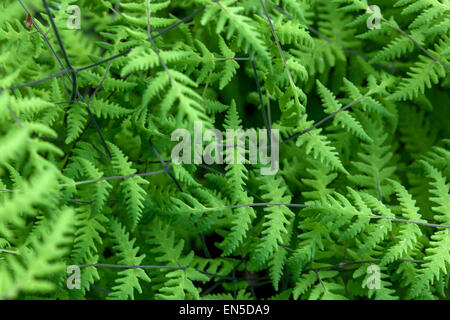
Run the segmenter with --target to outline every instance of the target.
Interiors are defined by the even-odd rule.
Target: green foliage
[[[450,235],[450,126],[449,122],[450,0],[421,0],[377,1],[383,16],[380,28],[367,29],[367,0],[229,0],[141,1],[137,0],[47,1],[65,50],[61,48],[43,2],[25,3],[33,18],[33,26],[26,26],[27,14],[18,1],[6,0],[0,3],[0,299],[442,299],[449,299]],[[237,130],[272,128],[280,131],[279,170],[275,175],[262,176],[260,164],[176,164],[171,157],[171,135],[177,128],[191,132],[200,120],[204,129]],[[73,4],[81,8],[81,30],[68,28],[66,7]],[[67,288],[68,266],[80,266],[80,288]],[[370,287],[370,264],[380,267],[380,288]],[[240,150],[245,156],[252,150]]]

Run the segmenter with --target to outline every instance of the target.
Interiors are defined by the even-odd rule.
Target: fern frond
[[[138,255],[139,247],[134,247],[135,239],[130,240],[128,234],[123,226],[119,222],[113,218],[110,221],[111,230],[114,237],[115,244],[114,249],[118,251],[119,261],[122,264],[128,266],[135,266],[140,265],[145,257],[145,255]],[[113,291],[108,295],[108,299],[122,300],[131,298],[134,299],[134,290],[142,294],[142,288],[139,281],[145,281],[149,282],[151,281],[145,271],[139,268],[131,268],[118,273],[120,277],[116,281],[117,285],[113,287]]]
[[[372,140],[367,134],[364,130],[359,122],[347,111],[342,111],[334,116],[333,121],[334,125],[340,125],[347,130],[347,131],[368,142],[371,142]],[[318,92],[320,95],[325,108],[325,112],[329,114],[337,111],[343,107],[336,99],[336,98],[318,79],[317,82]]]
[[[121,183],[121,185],[124,189],[124,199],[127,205],[126,210],[128,214],[128,218],[131,225],[131,229],[134,230],[142,217],[142,212],[144,205],[143,203],[145,191],[140,185],[145,185],[150,183],[138,175],[133,177],[124,179]],[[133,169],[128,161],[128,158],[122,153],[120,149],[111,143],[107,143],[112,153],[112,164],[116,171],[121,175],[131,175],[136,173],[136,169]]]
[[[184,245],[184,240],[176,242],[174,233],[169,231],[167,226],[163,226],[160,220],[155,223],[156,230],[150,234],[151,238],[148,242],[155,247],[155,261],[165,263],[166,266],[173,267],[178,267],[181,269],[165,272],[166,279],[164,285],[155,296],[158,299],[184,299],[188,297],[195,299],[199,299],[199,289],[195,287],[192,281],[207,281],[208,277],[200,273],[190,266],[194,257],[192,250],[186,257],[181,255]]]
[[[35,232],[29,239],[30,246],[20,248],[17,256],[10,256],[7,264],[0,265],[0,272],[3,276],[0,279],[0,295],[5,298],[11,298],[16,297],[19,292],[27,292],[32,293],[45,292],[49,292],[55,289],[55,285],[47,279],[44,278],[55,274],[64,270],[65,265],[62,260],[68,252],[67,244],[70,243],[70,238],[66,236],[73,233],[74,227],[74,214],[72,210],[68,209],[64,209],[56,213],[52,220],[47,220],[40,226],[39,231]]]
[[[263,225],[264,229],[262,232],[262,239],[251,256],[250,263],[253,268],[258,268],[270,258],[277,248],[278,244],[283,244],[283,234],[287,234],[287,226],[290,218],[294,217],[294,213],[288,208],[280,205],[281,206],[269,206],[264,209],[268,214]],[[261,197],[268,202],[275,203],[290,203],[291,196],[288,193],[287,187],[283,185],[283,180],[279,178],[278,179],[270,177],[271,185],[265,185],[261,186],[261,191],[265,192]]]

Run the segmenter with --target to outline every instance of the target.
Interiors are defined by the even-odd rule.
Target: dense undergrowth
[[[4,299],[426,299],[448,299],[450,253],[449,132],[450,1],[446,0],[333,0],[205,0],[161,1],[74,0],[46,1],[54,19],[50,21],[44,1],[8,0],[0,2],[0,297]],[[171,161],[172,131],[182,128],[192,131],[194,121],[201,121],[206,129],[269,128],[280,130],[280,166],[276,175],[261,175],[259,165],[177,164]],[[81,10],[80,29],[68,29],[69,5],[77,5]],[[80,289],[67,287],[68,266],[80,266]],[[380,6],[379,28],[368,28],[367,20],[377,23],[372,13],[365,13],[369,5]],[[375,288],[370,278],[379,275],[381,282]],[[380,273],[367,270],[375,265]]]

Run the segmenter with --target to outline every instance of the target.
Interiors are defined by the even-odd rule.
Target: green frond
[[[371,142],[372,140],[367,134],[364,130],[359,122],[347,111],[343,111],[333,116],[333,123],[337,126],[342,126],[346,130],[351,133],[365,141]],[[336,112],[343,107],[337,100],[335,96],[318,80],[317,81],[318,92],[321,97],[326,113],[329,114]]]
[[[420,55],[419,57],[420,61],[416,62],[412,68],[411,66],[411,72],[408,72],[408,78],[402,80],[398,88],[394,94],[389,97],[390,100],[395,101],[402,101],[411,100],[419,95],[419,94],[424,93],[426,88],[430,88],[434,84],[439,83],[439,78],[444,78],[447,74],[444,67],[438,62],[434,61],[434,59],[428,56]],[[450,52],[448,49],[450,42],[450,37],[446,37],[436,44],[434,50],[430,50],[431,54],[443,64],[448,65],[448,61],[450,61]]]
[[[126,210],[131,227],[134,231],[142,216],[144,195],[145,195],[145,190],[140,186],[149,184],[149,182],[139,176],[133,176],[135,177],[123,179],[120,186],[123,187],[124,193],[124,199],[126,204]],[[107,143],[112,153],[112,163],[114,168],[118,174],[124,176],[136,174],[136,169],[133,169],[128,161],[128,158],[124,155],[120,149],[111,143]]]
[[[67,116],[68,128],[67,137],[65,141],[67,143],[71,143],[77,139],[81,134],[87,122],[88,114],[87,110],[79,103],[74,103],[68,111],[68,118]]]
[[[140,265],[145,257],[145,254],[141,255],[138,255],[139,247],[134,247],[135,239],[129,239],[129,235],[125,230],[125,229],[118,221],[113,218],[110,221],[111,230],[113,235],[115,244],[114,249],[118,252],[119,262],[124,265],[131,266]],[[114,289],[108,296],[109,299],[119,300],[130,299],[128,298],[134,299],[134,289],[139,293],[142,293],[142,289],[140,281],[145,281],[149,282],[151,281],[145,271],[139,268],[133,268],[118,272],[119,277],[116,281],[117,285],[111,289]]]
[[[0,0],[0,299],[117,300],[209,300],[220,299],[239,300],[336,299],[340,300],[449,299],[450,153],[450,93],[450,0],[246,0],[48,1],[50,15],[43,1]],[[179,134],[191,134],[190,148],[182,148],[184,163],[172,158],[182,141],[171,141]],[[69,4],[81,8],[80,30],[68,9]],[[280,138],[267,146],[264,128]],[[277,171],[265,171],[268,153]],[[367,285],[376,277],[380,288]],[[32,27],[26,11],[33,17]]]
[[[164,263],[164,266],[171,267],[178,267],[181,269],[172,270],[168,269],[168,271],[164,273],[165,277],[165,281],[164,285],[155,296],[158,299],[184,299],[187,297],[194,299],[200,299],[199,289],[195,287],[192,281],[207,281],[208,277],[200,273],[190,266],[193,260],[193,254],[192,250],[186,257],[181,255],[184,245],[184,240],[176,241],[174,233],[169,231],[167,226],[163,226],[160,220],[155,223],[155,231],[150,234],[151,238],[149,242],[154,248],[155,260],[159,263]]]
[[[400,226],[400,230],[397,236],[401,240],[393,246],[388,249],[382,260],[381,264],[387,264],[391,263],[395,260],[404,257],[411,252],[422,233],[417,224],[405,224]],[[396,193],[402,209],[402,218],[413,221],[420,221],[425,222],[418,213],[419,209],[415,206],[415,202],[405,188],[398,182],[390,180]]]
[[[338,154],[333,146],[330,146],[330,142],[326,136],[321,134],[322,129],[313,129],[307,134],[300,136],[297,140],[296,144],[300,147],[304,145],[306,153],[312,155],[314,159],[316,159],[323,163],[326,166],[333,170],[338,170],[345,173],[348,173],[342,164]],[[310,125],[313,122],[309,122]]]
[[[40,292],[50,292],[55,290],[55,284],[44,278],[53,275],[64,270],[65,264],[62,260],[68,252],[67,244],[70,243],[70,238],[66,236],[73,233],[75,220],[73,211],[70,209],[64,209],[56,213],[52,220],[47,219],[29,239],[30,247],[21,247],[17,256],[9,256],[8,261],[8,265],[0,264],[0,272],[3,276],[0,279],[0,295],[4,298],[12,298],[21,292],[35,293]]]
[[[257,30],[256,27],[250,18],[241,14],[242,8],[243,7],[235,6],[235,1],[229,0],[225,0],[218,2],[212,2],[208,0],[197,0],[197,2],[206,5],[206,9],[202,16],[201,23],[205,25],[215,18],[217,19],[216,24],[215,31],[218,35],[224,33],[226,39],[228,40],[235,34],[237,41],[237,45],[242,48],[242,52],[247,52],[251,48],[254,54],[264,61],[268,61],[270,57],[263,40]],[[224,31],[226,27],[226,33]]]
[[[392,178],[395,171],[395,167],[391,166],[393,154],[390,150],[389,146],[385,145],[388,134],[383,132],[383,128],[378,121],[370,123],[367,119],[364,123],[365,127],[373,141],[372,143],[363,143],[361,146],[361,152],[358,153],[358,161],[353,161],[352,164],[356,169],[358,173],[347,177],[348,179],[356,185],[360,187],[368,189],[372,194],[376,195],[380,199],[390,195],[391,191],[386,179]]]
[[[265,218],[265,221],[263,225],[262,237],[251,257],[250,262],[253,268],[258,268],[263,264],[271,257],[278,247],[278,244],[283,244],[283,234],[287,234],[287,226],[289,223],[289,219],[293,217],[294,213],[288,208],[279,204],[278,206],[268,206],[263,210],[268,213]],[[280,178],[277,179],[272,177],[267,179],[272,184],[261,186],[261,191],[265,192],[261,197],[266,201],[272,203],[290,203],[291,196],[288,193],[287,187],[283,185],[283,180]]]

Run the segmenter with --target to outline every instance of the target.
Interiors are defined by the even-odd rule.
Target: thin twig
[[[160,36],[169,31],[177,27],[181,24],[189,20],[190,20],[200,13],[205,10],[205,7],[203,7],[197,10],[193,13],[185,17],[173,25],[170,26],[164,29],[160,32],[151,38],[153,38],[153,39]]]
[[[329,43],[333,42],[334,41],[327,36],[316,29],[309,25],[305,24],[305,25],[309,30],[325,40]],[[343,50],[351,54],[359,57],[366,61],[369,61],[370,59],[363,55],[347,47],[343,46],[341,46]],[[278,11],[287,17],[287,18],[292,19],[292,15],[287,12],[275,4],[271,2],[269,3]],[[387,69],[388,69],[392,72],[397,72],[398,70],[397,68],[378,62],[375,63],[375,64]]]
[[[75,71],[71,64],[64,46],[61,37],[54,21],[49,7],[46,0],[42,0],[47,13],[54,32],[58,42],[64,58],[66,62],[68,71],[70,71],[70,72],[72,76],[72,95],[70,100],[75,100],[77,93],[77,76]]]
[[[205,168],[205,169],[217,174],[224,176],[226,175],[222,172],[220,172],[220,171],[208,166],[204,164],[199,164],[200,167]]]
[[[181,186],[173,175],[168,167],[168,165],[162,158],[154,146],[150,138],[149,139],[149,143],[153,151],[156,155],[161,163],[163,164],[164,170],[174,182],[181,193],[183,190]]]
[[[413,38],[404,31],[398,27],[391,23],[383,17],[381,17],[381,20],[385,22],[390,26],[399,32],[406,37],[411,41],[421,50],[435,62],[438,63],[446,69],[450,71],[450,68],[432,55],[432,54],[421,45]]]
[[[284,140],[279,143],[281,144],[285,144],[309,132],[323,124],[325,122],[332,118],[336,115],[346,110],[372,94],[372,92],[370,91],[336,111],[330,114],[314,124],[310,127],[289,137]],[[233,147],[237,147],[242,148],[248,150],[259,148],[261,150],[270,149],[270,146],[255,146],[247,148],[245,145],[236,145],[218,144],[218,146]]]
[[[269,14],[267,10],[264,5],[263,0],[259,0],[268,21],[270,27],[276,44],[279,52],[286,71],[288,76],[289,81],[294,95],[295,101],[299,106],[301,106],[300,102],[299,102],[294,81],[288,66],[285,56],[278,38],[273,25]]]
[[[34,26],[44,39],[44,40],[52,52],[52,53],[56,59],[60,66],[63,72],[67,77],[70,81],[71,79],[67,70],[57,54],[56,53],[53,47],[49,41],[46,35],[35,21],[33,17],[21,0],[17,0],[27,14],[30,16]],[[64,87],[66,91],[66,93],[68,92],[63,78],[62,82]],[[74,99],[69,99],[72,100]]]
[[[91,287],[95,289],[103,292],[108,294],[112,292],[108,290],[97,286],[93,284],[90,284]]]
[[[8,88],[9,90],[13,90],[21,88],[35,85],[41,83],[59,76],[67,72],[67,69],[64,69],[60,71],[44,78],[19,85],[13,86]]]
[[[89,107],[90,106],[86,106],[86,111],[87,111],[91,121],[93,124],[99,136],[107,154],[109,158],[109,161],[112,157],[112,155],[108,147],[107,146],[106,141],[96,120]]]
[[[365,260],[346,262],[342,262],[337,265],[326,266],[317,268],[313,268],[311,267],[307,269],[303,270],[306,271],[317,271],[331,269],[342,269],[345,267],[355,265],[370,263],[372,264],[379,263],[383,260],[380,259],[377,259],[373,260]],[[425,263],[426,261],[427,260],[407,259],[398,259],[393,261],[394,262],[418,263]]]
[[[182,270],[186,270],[186,267],[165,266],[149,265],[126,265],[106,264],[87,264],[85,265],[79,265],[80,268],[85,267],[106,267],[110,268],[131,269],[171,269]]]
[[[132,178],[138,176],[142,177],[156,175],[156,174],[165,173],[164,169],[160,170],[146,173],[141,173],[119,176],[101,177],[103,178],[73,182],[75,183],[61,184],[58,186],[62,187],[66,187],[79,185],[93,183],[109,180],[125,179]]]
[[[217,57],[219,58],[215,58],[212,60],[221,61],[226,61],[230,60],[239,61],[247,61],[252,60],[248,57]]]
[[[51,23],[67,64],[67,69],[64,65],[56,53],[53,47],[46,36],[37,24],[34,24],[36,27],[39,33],[43,36],[44,40],[50,49],[57,60],[62,70],[68,79],[73,81],[72,82],[73,87],[72,92],[72,96],[69,101],[74,102],[76,101],[77,95],[82,102],[86,103],[84,99],[79,92],[77,86],[76,71],[71,65],[66,52],[61,38],[55,24],[49,8],[46,1],[42,0],[46,9]],[[106,151],[109,155],[111,154],[106,144],[105,140],[101,131],[99,127],[96,122],[94,116],[87,105],[87,110],[91,120],[93,123],[102,141],[104,147]],[[26,12],[26,13],[30,15],[32,20],[34,19],[31,14],[24,5],[21,0],[18,0],[21,5]],[[69,75],[68,71],[70,71],[72,75],[72,79]],[[63,79],[63,84],[66,89],[65,84]]]
[[[321,125],[323,123],[327,121],[332,118],[339,113],[344,111],[365,98],[372,94],[372,92],[370,91],[366,93],[366,94],[351,102],[345,106],[334,112],[325,117],[316,123],[312,126],[298,133],[297,133],[290,137],[280,142],[280,144],[284,144],[299,137],[300,136],[309,132]]]
[[[419,225],[428,226],[428,227],[445,228],[450,229],[450,225],[444,225],[428,223],[420,221],[416,221],[404,219],[396,218],[381,216],[373,215],[369,215],[370,218],[380,219],[384,219],[393,221],[398,222],[402,222],[411,223]]]
[[[92,64],[83,67],[77,68],[73,68],[76,73],[96,67],[103,64],[114,60],[127,54],[131,52],[134,47],[125,50],[119,53],[108,58],[104,59]],[[63,74],[67,75],[68,69],[64,67],[62,70],[45,78],[7,88],[12,90],[20,88],[34,85],[51,79],[59,76]],[[184,18],[175,24],[164,29],[159,33],[151,37],[154,39],[161,36],[167,32],[174,29],[181,24],[191,19],[195,16],[203,11],[206,8],[204,7]],[[28,14],[29,12],[22,3],[22,6]],[[247,59],[245,58],[236,58],[239,59]],[[50,47],[52,51],[54,51],[52,47]],[[55,55],[59,61],[59,59],[56,54]],[[73,99],[68,101],[74,101]],[[17,0],[20,2],[22,0]],[[44,33],[41,34],[45,35]]]
[[[89,98],[87,102],[87,105],[89,105],[93,98],[100,89],[104,82],[105,81],[110,69],[112,62],[109,62],[106,69],[105,73],[102,78],[100,82],[97,86],[93,93],[92,94]]]
[[[10,105],[7,105],[7,107],[12,117],[20,128],[23,128],[22,124],[16,113],[14,111]]]
[[[117,54],[105,59],[99,61],[90,65],[84,66],[85,67],[75,68],[76,72],[78,72],[93,68],[100,65],[111,61],[116,59],[129,53],[133,48],[129,48]]]
[[[269,145],[269,149],[271,149],[271,124],[269,123],[264,104],[261,87],[260,84],[258,77],[255,63],[254,59],[251,59],[251,63],[253,72],[255,79],[256,84],[260,103],[263,117],[263,119],[267,132],[267,137]],[[251,57],[251,51],[249,48],[249,54]]]

